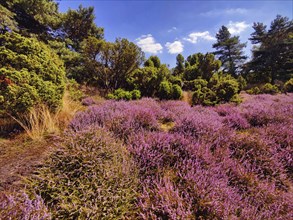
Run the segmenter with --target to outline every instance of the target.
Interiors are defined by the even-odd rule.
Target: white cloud
[[[183,52],[183,47],[184,49],[183,43],[182,45],[181,41],[177,41],[179,40],[175,41],[172,43],[168,42],[164,45],[167,47],[168,51],[168,53],[173,54],[177,54]]]
[[[229,8],[225,9],[222,9],[218,10],[216,9],[209,11],[201,13],[200,15],[210,17],[214,16],[229,15],[239,15],[248,14],[248,10],[244,8]]]
[[[239,34],[244,31],[249,27],[249,23],[248,25],[245,21],[239,22],[234,22],[230,21],[227,27],[229,31],[232,35],[235,34]]]
[[[203,32],[194,32],[188,35],[188,38],[184,38],[184,40],[186,40],[190,42],[195,44],[200,39],[211,41],[216,40],[213,36],[210,35],[209,31],[205,31]]]
[[[168,34],[169,33],[173,32],[178,30],[177,29],[176,27],[172,27],[172,28],[168,30]]]
[[[140,37],[136,39],[137,45],[145,52],[154,54],[161,53],[163,48],[161,44],[156,42],[154,38],[151,34],[147,34],[149,35],[143,35]]]

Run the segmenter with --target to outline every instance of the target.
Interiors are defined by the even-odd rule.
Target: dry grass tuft
[[[46,105],[42,104],[35,107],[31,109],[29,113],[25,115],[18,118],[11,116],[25,131],[29,138],[33,140],[43,140],[46,136],[51,135],[56,135],[60,133],[68,124],[77,111],[82,110],[82,107],[80,103],[71,99],[68,93],[66,92],[63,99],[62,107],[56,113],[52,113]]]
[[[182,101],[186,102],[190,105],[192,105],[192,92],[190,91],[184,91],[183,90]]]

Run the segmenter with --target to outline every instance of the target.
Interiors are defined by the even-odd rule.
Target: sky
[[[248,42],[244,52],[249,56],[251,55],[251,45],[248,39],[253,31],[252,26],[254,22],[261,22],[265,24],[269,27],[271,22],[275,19],[277,14],[287,17],[292,20],[293,14],[293,0],[261,0],[257,1],[251,0],[241,1],[239,0],[219,1],[205,0],[206,1],[193,0],[186,1],[172,0],[166,1],[162,0],[152,1],[134,0],[130,1],[122,0],[111,1],[103,0],[89,0],[85,1],[75,0],[57,0],[60,12],[65,12],[70,8],[76,10],[81,3],[83,7],[94,6],[97,26],[104,28],[105,40],[112,42],[117,38],[126,38],[140,46],[145,53],[146,58],[152,55],[156,55],[160,58],[162,63],[168,64],[173,68],[176,64],[176,57],[179,52],[186,58],[189,55],[200,52],[202,53],[213,52],[212,44],[216,42],[216,34],[223,24],[227,27],[232,35],[240,36],[240,41],[243,43]]]

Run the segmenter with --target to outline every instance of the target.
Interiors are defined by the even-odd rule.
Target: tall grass
[[[49,108],[45,104],[41,104],[33,108],[26,114],[18,117],[10,116],[23,128],[30,139],[35,140],[40,140],[44,139],[48,135],[56,135],[60,133],[68,124],[77,111],[81,110],[82,106],[79,102],[72,100],[66,91],[62,101],[62,107],[55,113],[51,112]]]

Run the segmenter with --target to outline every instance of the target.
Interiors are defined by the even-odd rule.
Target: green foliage
[[[80,101],[84,95],[82,91],[80,89],[80,85],[73,79],[67,79],[66,85],[66,89],[68,92],[71,100],[78,101]]]
[[[130,74],[127,79],[129,86],[140,91],[142,96],[150,97],[154,97],[157,93],[159,89],[161,82],[171,77],[169,69],[164,65],[160,65],[160,67],[159,68],[148,66],[143,68],[137,69]]]
[[[172,85],[172,90],[171,97],[172,95],[171,99],[175,99],[176,100],[181,98],[183,93],[183,92],[180,86],[175,84]]]
[[[158,92],[157,95],[160,99],[164,99],[166,100],[170,98],[172,90],[172,86],[170,82],[166,81],[162,81],[159,86]]]
[[[265,29],[268,27],[262,23],[254,23],[253,27],[254,31],[251,35],[250,39],[252,43],[258,45],[253,48],[252,54],[253,52],[252,60],[248,63],[247,68],[247,79],[249,79],[249,82],[253,82],[262,80],[262,82],[275,84],[276,79],[284,82],[292,77],[293,67],[293,36],[292,32],[293,26],[293,21],[288,18],[278,15],[272,22],[269,30]]]
[[[144,54],[138,46],[131,42],[126,39],[116,39],[115,43],[111,43],[100,40],[94,37],[89,37],[83,42],[81,51],[84,59],[84,71],[82,78],[86,79],[88,83],[100,86],[102,88],[108,89],[112,89],[123,88],[128,89],[128,79],[131,75],[141,64],[144,58]]]
[[[188,63],[187,67],[185,69],[183,74],[183,78],[187,81],[191,81],[195,79],[200,78],[207,80],[208,80],[216,73],[217,73],[221,65],[220,61],[215,59],[215,57],[213,54],[207,53],[205,55],[201,53],[196,53],[198,54],[194,54],[187,57],[186,63]]]
[[[103,129],[94,127],[94,129],[78,132],[67,132],[60,147],[38,171],[35,176],[31,178],[30,185],[44,200],[51,212],[53,219],[135,219],[134,215],[135,211],[135,202],[138,186],[137,173],[135,169],[128,153],[122,144],[111,137],[111,135]]]
[[[181,78],[177,76],[171,75],[170,74],[169,81],[173,84],[175,84],[181,87],[182,87],[183,83]]]
[[[151,67],[160,68],[161,66],[161,62],[158,56],[150,56],[149,58],[144,64],[145,67]]]
[[[178,54],[176,57],[176,66],[174,70],[174,75],[179,76],[177,75],[182,75],[184,71],[185,67],[184,64],[184,58],[182,54]]]
[[[261,93],[270,94],[276,94],[280,92],[277,86],[275,85],[269,84],[271,83],[266,83],[265,85],[261,87]]]
[[[141,94],[139,90],[127,91],[124,90],[120,88],[114,91],[114,92],[107,95],[108,100],[109,99],[122,100],[137,100],[141,98]]]
[[[223,66],[223,71],[224,73],[228,73],[235,77],[238,75],[242,68],[241,66],[246,59],[247,57],[244,55],[243,48],[246,47],[246,43],[240,43],[239,36],[231,36],[231,35],[227,27],[223,26],[222,26],[216,36],[217,40],[217,42],[212,46],[217,50],[213,53],[217,55]]]
[[[57,55],[46,45],[33,38],[27,38],[15,33],[7,33],[0,35],[0,40],[1,44],[0,49],[0,85],[1,83],[0,96],[4,97],[4,102],[0,103],[0,108],[10,114],[17,114],[25,112],[35,105],[42,103],[46,104],[51,110],[55,110],[60,106],[65,87],[64,76],[65,76],[64,65]]]
[[[290,92],[288,93],[293,92],[293,78],[291,78],[291,79],[287,81],[284,85],[284,91],[286,92]]]
[[[62,28],[66,35],[65,37],[69,38],[72,42],[70,45],[76,50],[79,51],[80,49],[80,45],[82,41],[91,36],[96,38],[98,39],[102,39],[104,34],[104,32],[103,28],[100,28],[95,25],[94,20],[95,19],[94,12],[94,8],[92,7],[84,8],[81,4],[77,10],[75,10],[69,9],[64,15],[62,19]]]
[[[61,22],[60,15],[58,12],[58,5],[55,1],[49,0],[37,0],[39,1],[31,0],[9,0],[4,5],[13,13],[17,15],[12,19],[16,22],[17,26],[17,30],[22,34],[28,36],[32,34],[36,34],[36,38],[37,37],[44,40],[52,37],[51,35],[53,30],[57,30]]]
[[[217,98],[216,94],[212,90],[207,87],[200,87],[193,93],[192,98],[192,104],[196,105],[198,104],[206,106],[209,106],[217,104]]]
[[[223,78],[221,79],[220,79],[218,84],[212,88],[215,90],[219,100],[219,102],[228,102],[237,94],[238,94],[239,89],[237,81],[235,79]]]
[[[194,80],[194,88],[195,92],[193,94],[192,100],[193,104],[209,105],[213,105],[221,103],[230,102],[234,102],[239,103],[240,100],[238,95],[239,89],[239,85],[237,81],[232,77],[228,75],[224,76],[216,74],[211,78],[209,82],[205,80],[201,79]]]
[[[254,95],[259,94],[261,93],[261,89],[260,91],[259,87],[254,87],[246,91],[248,94],[256,94]]]
[[[138,90],[133,90],[132,92],[131,90],[132,100],[137,100],[141,98],[141,92]]]
[[[4,34],[5,32],[12,31],[16,31],[18,30],[17,23],[14,19],[15,14],[14,13],[10,11],[6,8],[1,5],[0,6],[0,34]]]
[[[238,75],[237,81],[239,86],[239,90],[241,91],[245,89],[247,85],[247,82],[244,77],[240,75],[239,77]]]
[[[182,92],[183,94],[181,87],[179,85],[173,84],[168,81],[165,80],[160,83],[158,91],[156,95],[158,97],[161,99],[165,100],[174,99],[180,99],[182,96]]]

